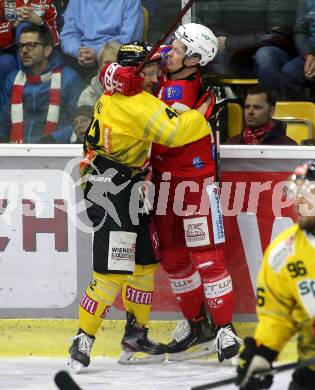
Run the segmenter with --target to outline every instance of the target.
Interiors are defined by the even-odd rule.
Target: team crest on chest
[[[183,98],[183,91],[182,86],[176,85],[178,86],[171,86],[167,87],[164,89],[164,93],[163,100],[165,101],[174,100],[178,100]]]

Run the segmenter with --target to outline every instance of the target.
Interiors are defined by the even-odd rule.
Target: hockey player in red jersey
[[[162,266],[169,276],[171,286],[185,319],[175,331],[173,339],[168,345],[169,360],[185,360],[218,351],[219,362],[235,356],[238,352],[241,341],[236,335],[232,323],[233,301],[233,290],[231,277],[226,268],[223,249],[225,239],[218,187],[216,183],[215,170],[215,158],[213,154],[213,140],[209,135],[199,140],[179,148],[167,148],[153,143],[151,159],[155,192],[154,218],[162,252]],[[204,111],[206,118],[210,119],[216,100],[215,94],[208,92],[202,96],[200,68],[215,58],[218,45],[217,40],[210,29],[199,24],[189,23],[178,28],[170,51],[167,56],[167,74],[162,75],[158,97],[179,112],[202,106],[202,102],[212,97],[212,104]],[[130,73],[122,76],[116,75],[120,92],[131,95],[137,92],[137,77]],[[210,314],[214,327],[209,324],[205,312],[205,306]]]
[[[198,352],[189,353],[189,348],[199,346],[200,354],[212,352],[215,347],[220,361],[236,356],[241,341],[236,335],[232,325],[233,299],[233,290],[231,277],[226,267],[223,249],[225,238],[220,203],[215,175],[215,159],[212,155],[213,140],[207,136],[195,142],[178,148],[166,148],[160,145],[153,145],[151,159],[157,201],[155,205],[154,218],[162,252],[161,266],[168,274],[172,290],[186,320],[179,326],[183,329],[175,330],[173,339],[168,345],[169,360],[181,360],[197,356]],[[178,27],[170,50],[167,56],[167,73],[162,78],[158,97],[178,111],[185,111],[199,106],[201,91],[201,78],[200,69],[215,58],[218,45],[217,40],[210,29],[200,24],[191,23]],[[167,187],[168,201],[163,211],[160,202]],[[214,333],[204,313],[204,306],[209,311],[214,327]],[[206,114],[207,120],[211,115],[211,105]],[[213,95],[213,107],[217,98]]]

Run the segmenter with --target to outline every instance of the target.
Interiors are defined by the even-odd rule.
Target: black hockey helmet
[[[293,181],[299,180],[310,181],[315,181],[315,160],[311,160],[304,163],[304,164],[297,167],[296,168],[293,174],[291,175],[290,180]]]
[[[119,65],[124,66],[137,66],[143,61],[146,56],[152,49],[152,45],[148,44],[149,43],[143,42],[134,41],[129,43],[128,43],[121,46],[118,52],[117,61]],[[160,55],[154,54],[152,58],[149,62],[156,62],[160,60]]]

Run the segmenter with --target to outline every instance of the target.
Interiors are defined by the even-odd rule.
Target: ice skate
[[[170,361],[181,361],[194,359],[212,354],[216,351],[214,343],[215,337],[213,330],[211,326],[206,318],[202,318],[200,321],[186,320],[181,321],[175,329],[172,335],[174,339],[167,345],[168,359]]]
[[[67,363],[67,366],[73,374],[77,374],[83,367],[87,367],[90,363],[90,355],[91,351],[95,338],[87,335],[82,331],[80,330],[77,335],[73,339],[73,343],[69,350],[70,357]]]
[[[164,361],[166,357],[166,345],[161,343],[157,343],[149,339],[148,334],[149,328],[141,327],[136,324],[136,319],[134,315],[127,312],[127,322],[124,335],[121,342],[122,352],[117,363],[126,364],[141,364],[156,363]]]
[[[218,358],[219,362],[223,362],[226,359],[231,359],[236,357],[238,353],[241,343],[242,345],[242,340],[237,336],[234,328],[231,323],[221,327],[217,330],[217,334],[215,340],[215,347],[218,354]]]

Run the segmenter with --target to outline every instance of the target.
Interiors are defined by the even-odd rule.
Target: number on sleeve
[[[179,115],[176,111],[171,109],[172,108],[167,107],[166,109],[165,107],[165,111],[169,119],[171,119],[175,117],[178,117]]]
[[[257,306],[261,307],[265,305],[265,296],[264,298],[265,289],[263,288],[257,288],[257,301],[256,299]]]
[[[93,117],[87,130],[87,142],[91,144],[92,145],[96,145],[99,143],[100,137],[100,129],[99,120]],[[94,131],[94,135],[90,134]]]

